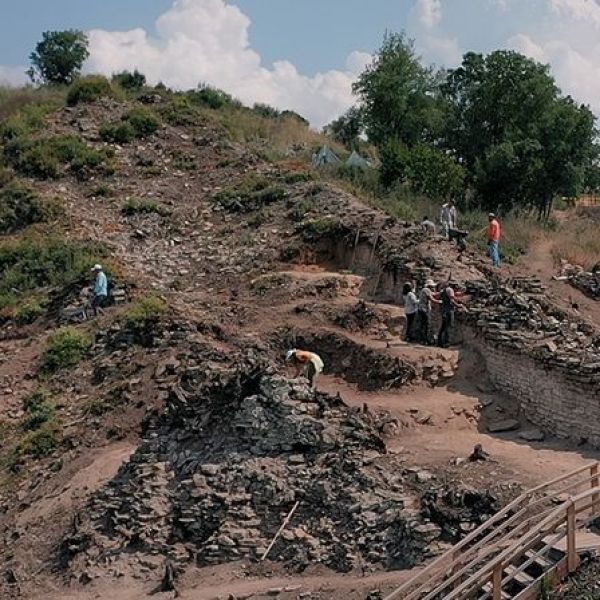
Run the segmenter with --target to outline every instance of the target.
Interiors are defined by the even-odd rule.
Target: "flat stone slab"
[[[516,430],[520,428],[520,424],[517,420],[513,419],[505,419],[490,423],[487,427],[490,433],[496,433],[503,432],[512,431]]]
[[[527,441],[543,441],[545,438],[545,434],[541,430],[537,429],[533,429],[529,430],[523,431],[519,433],[519,437]]]

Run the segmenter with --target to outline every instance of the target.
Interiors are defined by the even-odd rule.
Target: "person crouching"
[[[292,362],[296,368],[296,372],[293,378],[298,378],[304,370],[304,376],[308,379],[311,389],[315,389],[317,379],[324,369],[324,364],[321,358],[315,353],[308,351],[293,349],[286,352],[286,362]]]

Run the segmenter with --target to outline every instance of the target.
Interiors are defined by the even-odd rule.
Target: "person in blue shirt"
[[[94,293],[92,301],[92,307],[95,316],[99,313],[103,312],[102,308],[105,306],[108,295],[108,284],[106,275],[103,270],[102,266],[100,264],[96,264],[92,269],[96,276],[94,288]]]

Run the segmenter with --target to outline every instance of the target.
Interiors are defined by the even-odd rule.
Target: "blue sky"
[[[267,64],[280,59],[292,60],[303,72],[310,74],[339,67],[353,50],[360,49],[371,51],[377,47],[386,29],[398,30],[405,28],[412,1],[398,2],[385,0],[241,0],[236,3],[251,19],[250,36],[252,46],[260,53]],[[104,0],[100,1],[80,0],[2,0],[10,5],[2,10],[4,18],[0,21],[0,63],[7,65],[21,65],[26,62],[42,31],[65,28],[123,30],[141,27],[154,33],[155,20],[172,5],[172,0]]]
[[[247,103],[266,102],[280,108],[291,108],[308,116],[314,125],[321,126],[352,105],[351,84],[370,59],[386,30],[405,30],[416,39],[417,49],[426,62],[452,67],[459,63],[465,50],[485,52],[498,48],[513,48],[551,66],[561,88],[600,113],[600,0],[95,0],[0,0],[4,4],[0,24],[0,82],[23,83],[29,54],[44,29],[81,28],[89,33],[91,57],[84,69],[109,75],[117,70],[139,68],[154,83],[161,81],[175,88],[191,88],[202,82],[223,88]]]

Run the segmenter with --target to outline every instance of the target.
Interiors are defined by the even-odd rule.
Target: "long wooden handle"
[[[259,561],[264,561],[274,545],[278,538],[289,522],[294,513],[299,505],[300,501],[296,501],[295,505],[293,507],[289,513],[284,520],[282,524],[269,545],[265,551]]]

